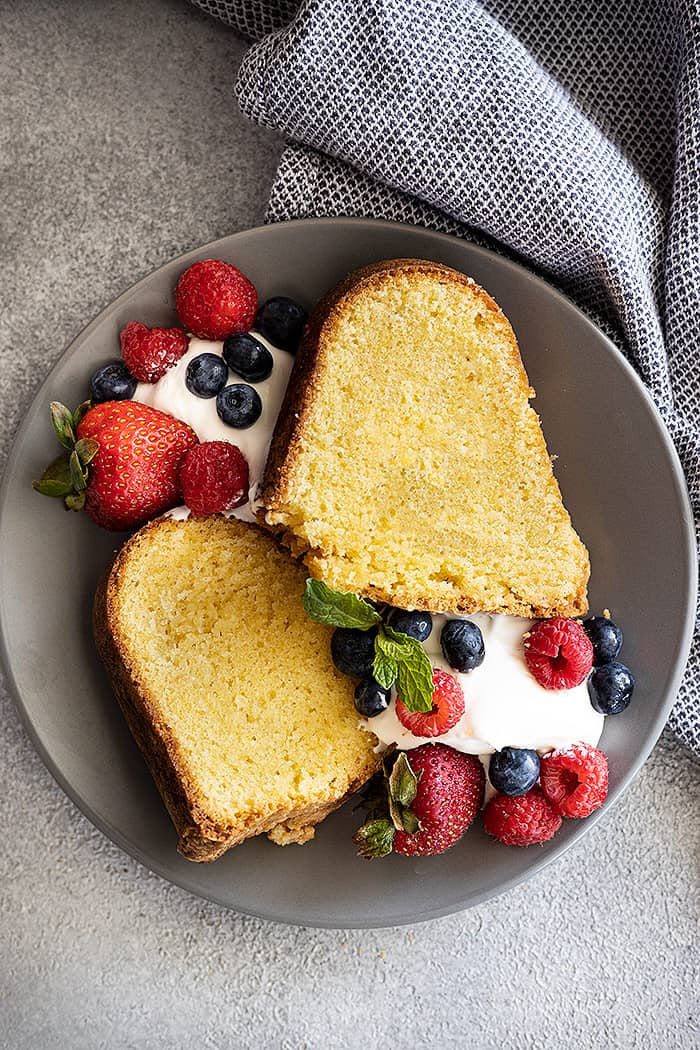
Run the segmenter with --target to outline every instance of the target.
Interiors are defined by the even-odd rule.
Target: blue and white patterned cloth
[[[674,440],[684,466],[697,521],[700,504],[700,0],[586,0],[573,4],[524,0],[194,0],[254,42],[242,63],[236,88],[239,105],[252,120],[281,132],[288,141],[270,196],[268,221],[315,215],[359,215],[390,218],[433,227],[487,245],[525,263],[567,294],[621,346],[649,389]],[[670,723],[679,737],[700,755],[700,648],[698,636]]]

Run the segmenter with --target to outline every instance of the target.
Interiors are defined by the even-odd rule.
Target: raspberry
[[[555,618],[548,620],[543,620],[533,625],[525,642],[525,661],[534,678],[544,688],[550,690],[565,690],[579,685],[585,680],[593,665],[593,646],[584,629],[578,621],[562,618]]]
[[[184,456],[180,470],[180,480],[185,501],[195,518],[230,510],[246,502],[248,498],[249,482],[248,464],[238,447],[226,441],[212,441],[197,445]]]
[[[541,759],[540,784],[547,799],[562,816],[574,818],[586,818],[605,801],[608,791],[608,761],[603,752],[585,743],[576,743],[570,747],[553,752]]]
[[[256,290],[246,276],[234,266],[219,260],[205,260],[191,265],[180,277],[175,292],[176,308],[183,325],[197,337],[214,340],[223,340],[235,333],[248,331],[254,324],[258,301]]]
[[[133,321],[127,324],[120,334],[123,361],[130,373],[140,382],[155,383],[181,358],[188,348],[188,339],[186,334],[181,328],[149,328],[139,322]]]
[[[432,710],[428,712],[411,712],[399,697],[396,698],[396,714],[403,725],[414,735],[420,737],[438,737],[457,724],[465,709],[465,702],[462,687],[453,675],[441,670],[434,669],[432,679],[434,690],[432,699],[433,703]]]
[[[535,786],[527,794],[519,796],[508,796],[497,793],[490,800],[484,809],[483,822],[485,831],[506,845],[521,846],[544,842],[552,838],[562,824],[561,818],[539,787]]]

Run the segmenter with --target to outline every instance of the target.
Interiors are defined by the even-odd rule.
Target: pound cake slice
[[[283,533],[284,542],[305,560],[312,574],[332,587],[406,608],[462,613],[507,613],[529,617],[577,616],[587,612],[588,555],[563,504],[537,416],[528,402],[533,395],[510,323],[492,298],[471,279],[445,265],[401,258],[354,272],[322,301],[310,318],[275,432],[260,495],[262,522]]]
[[[210,861],[248,837],[265,832],[278,844],[310,840],[316,825],[368,779],[377,767],[373,736],[360,730],[353,702],[353,683],[332,667],[328,629],[305,616],[301,601],[305,574],[260,527],[221,517],[177,521],[162,517],[136,533],[121,550],[97,592],[94,608],[95,638],[124,715],[142,751],[179,834],[179,851],[193,861]]]

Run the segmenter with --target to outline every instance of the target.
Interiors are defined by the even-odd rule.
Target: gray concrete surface
[[[413,928],[368,932],[322,932],[270,925],[204,903],[154,877],[100,835],[63,795],[33,751],[5,692],[0,696],[0,1046],[9,1050],[128,1048],[418,1048],[689,1048],[697,1046],[699,765],[666,735],[632,788],[610,816],[553,868],[511,893],[471,912]],[[179,1],[56,4],[40,0],[3,6],[1,115],[2,207],[2,310],[0,321],[3,463],[13,431],[39,380],[72,335],[117,293],[161,262],[204,241],[259,222],[280,146],[274,137],[242,122],[231,101],[231,86],[243,46],[225,29]]]

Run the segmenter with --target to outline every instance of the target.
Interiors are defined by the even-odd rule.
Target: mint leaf
[[[380,686],[385,689],[390,689],[396,680],[398,672],[398,665],[396,661],[386,656],[377,648],[376,639],[375,640],[375,652],[372,670],[373,676]]]
[[[307,579],[302,601],[305,611],[312,619],[330,626],[352,628],[367,630],[381,621],[381,617],[369,603],[351,593],[343,594],[333,590],[321,581],[313,579]]]
[[[433,692],[431,663],[423,647],[419,641],[388,626],[381,626],[375,640],[375,663],[372,670],[376,678],[375,666],[382,670],[388,665],[396,666],[396,684],[397,692],[403,702],[410,711],[430,711],[432,707],[432,696]]]
[[[399,662],[396,687],[398,694],[405,705],[410,711],[429,712],[432,708],[433,685],[432,680],[432,667],[428,658],[422,649],[423,660],[413,658]]]

